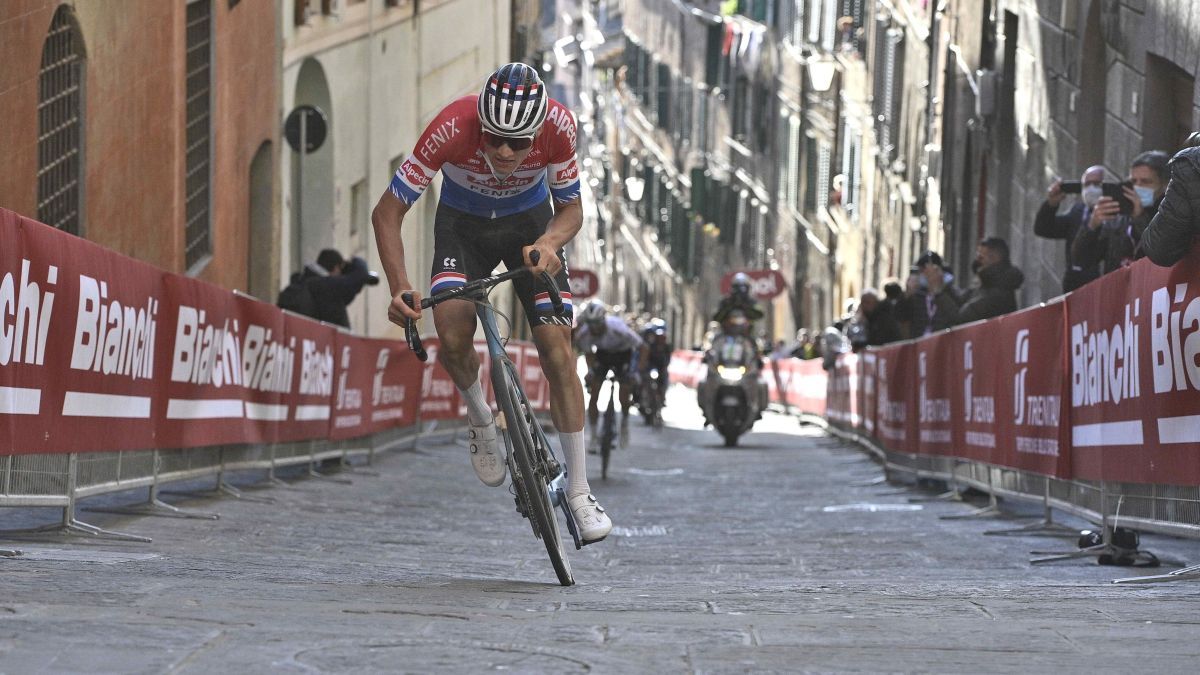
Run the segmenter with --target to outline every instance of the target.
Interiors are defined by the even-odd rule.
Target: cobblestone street
[[[692,394],[677,387],[671,394],[666,430],[656,434],[635,420],[632,447],[614,454],[611,479],[591,483],[618,526],[607,541],[570,554],[578,585],[559,587],[542,549],[503,491],[480,486],[470,471],[464,446],[448,440],[422,443],[415,451],[384,454],[376,464],[380,476],[349,473],[352,486],[305,478],[291,488],[254,492],[276,498],[274,505],[225,499],[184,502],[187,507],[221,512],[217,521],[83,515],[96,524],[155,537],[151,545],[56,540],[5,543],[24,555],[0,560],[0,672],[510,671],[515,672],[973,671],[1086,672],[1101,670],[1196,672],[1200,623],[1195,583],[1139,587],[1111,586],[1108,580],[1137,572],[1078,561],[1032,568],[1026,558],[1032,547],[1075,548],[1074,540],[981,537],[997,521],[940,521],[937,516],[967,511],[963,503],[910,504],[918,492],[885,485],[863,486],[881,473],[865,454],[791,418],[769,413],[737,449],[722,448],[717,433],[699,428]],[[1197,543],[1145,536],[1142,547],[1187,562],[1200,558]]]

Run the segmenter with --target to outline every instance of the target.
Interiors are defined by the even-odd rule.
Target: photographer
[[[1138,246],[1142,234],[1156,213],[1167,184],[1169,155],[1161,151],[1147,151],[1137,156],[1132,163],[1128,181],[1120,186],[1120,197],[1108,196],[1101,197],[1087,222],[1087,227],[1079,232],[1072,245],[1072,258],[1081,265],[1101,264],[1104,275],[1131,263],[1141,255]]]
[[[276,304],[282,308],[325,322],[349,328],[347,308],[364,286],[379,284],[379,274],[369,271],[366,261],[356,256],[347,261],[335,249],[325,249],[320,252],[315,263],[308,263],[302,271],[293,273],[289,284],[280,294]]]
[[[1034,226],[1035,235],[1045,238],[1066,240],[1065,267],[1062,279],[1063,292],[1069,292],[1099,277],[1098,264],[1083,265],[1072,256],[1072,243],[1084,228],[1102,195],[1102,186],[1105,169],[1101,166],[1091,166],[1082,174],[1079,184],[1069,185],[1072,190],[1077,189],[1081,199],[1064,213],[1059,214],[1058,209],[1068,194],[1063,181],[1057,180],[1048,187],[1046,199],[1037,213]]]

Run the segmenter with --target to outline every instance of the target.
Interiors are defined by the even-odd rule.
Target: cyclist
[[[434,250],[430,289],[434,293],[489,275],[501,260],[510,270],[522,265],[553,276],[562,293],[566,316],[554,316],[547,290],[536,276],[518,277],[513,283],[528,319],[550,389],[551,415],[567,461],[568,501],[586,544],[604,539],[612,528],[611,519],[592,494],[587,480],[582,397],[571,341],[571,304],[564,248],[582,226],[574,115],[559,102],[549,98],[536,69],[523,63],[509,63],[487,77],[479,94],[455,99],[434,117],[371,214],[380,256],[392,296],[387,316],[396,324],[420,317],[420,294],[409,280],[401,232],[405,216],[440,169],[444,178],[434,223]],[[433,311],[436,331],[441,341],[438,358],[454,380],[468,408],[471,465],[482,482],[490,486],[502,485],[506,472],[493,415],[479,383],[480,364],[473,342],[477,321],[474,304],[464,299],[439,304]],[[541,257],[536,265],[529,258],[534,251]],[[404,299],[411,296],[415,310]]]
[[[599,436],[595,431],[599,416],[598,403],[601,385],[611,370],[620,382],[619,395],[622,412],[620,427],[620,442],[623,447],[628,441],[628,414],[633,386],[631,371],[635,356],[641,364],[646,362],[647,348],[642,338],[619,317],[608,313],[602,302],[592,301],[585,306],[580,316],[580,324],[576,330],[576,347],[584,354],[588,369],[587,379],[590,393],[588,408],[588,413],[593,449],[597,449]]]
[[[642,330],[641,336],[647,347],[647,357],[642,361],[643,365],[641,371],[644,377],[642,381],[649,381],[648,375],[651,370],[657,369],[660,377],[658,381],[659,390],[655,393],[658,397],[659,408],[665,407],[665,392],[670,363],[673,351],[673,346],[668,335],[667,324],[662,318],[652,318]]]

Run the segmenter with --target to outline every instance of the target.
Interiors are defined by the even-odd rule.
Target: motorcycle
[[[759,368],[757,351],[747,339],[734,336],[725,336],[718,339],[706,356],[708,367],[706,377],[699,387],[700,403],[707,421],[721,434],[727,447],[735,447],[740,436],[750,430],[761,415],[764,398],[762,392],[764,385]]]

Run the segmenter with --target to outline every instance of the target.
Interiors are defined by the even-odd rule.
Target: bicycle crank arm
[[[563,488],[557,487],[552,494],[554,502],[564,513],[566,520],[568,529],[573,539],[576,549],[579,550],[587,543],[581,541],[577,524],[573,515],[568,506],[567,498]]]

